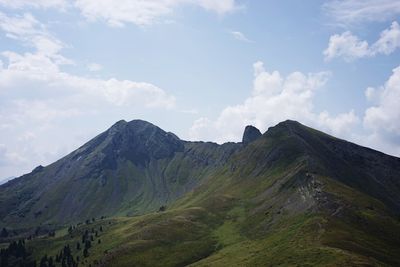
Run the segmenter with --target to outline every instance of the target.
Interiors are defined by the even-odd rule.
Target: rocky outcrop
[[[247,126],[246,127],[242,138],[242,142],[245,146],[246,145],[251,142],[252,142],[257,139],[261,136],[263,135],[261,133],[256,127],[249,125]]]

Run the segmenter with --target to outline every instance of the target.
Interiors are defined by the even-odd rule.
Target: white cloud
[[[324,57],[325,55],[325,60],[330,60],[337,57],[342,57],[344,60],[349,61],[360,58],[367,57],[371,57],[375,56],[379,54],[383,54],[388,55],[392,53],[398,48],[400,48],[400,27],[398,23],[394,21],[389,28],[381,32],[380,37],[373,45],[369,46],[368,42],[364,40],[360,40],[357,36],[353,35],[351,32],[347,31],[341,34],[336,34],[331,36],[329,42],[328,46],[323,52]]]
[[[239,8],[235,2],[235,0],[221,0],[217,1],[213,0],[186,0],[185,2],[192,4],[197,5],[207,10],[218,13],[219,14],[223,14],[231,12],[238,8]],[[180,1],[183,2],[185,1]]]
[[[223,14],[231,12],[238,8],[234,0],[221,0],[217,1],[211,0],[148,0],[144,1],[140,0],[122,0],[118,1],[108,0],[76,0],[75,5],[88,20],[105,20],[109,25],[118,27],[122,26],[126,23],[132,23],[141,26],[152,24],[173,13],[174,9],[183,5],[194,5],[218,14]]]
[[[236,31],[230,31],[231,35],[236,39],[240,41],[251,43],[253,43],[253,41],[247,38],[242,32]]]
[[[0,0],[0,6],[17,9],[36,8],[55,8],[59,10],[64,10],[76,8],[80,11],[82,15],[90,21],[105,20],[110,26],[119,27],[123,26],[127,23],[132,23],[141,26],[150,25],[160,21],[173,13],[178,8],[182,6],[196,6],[219,15],[230,13],[240,8],[234,0],[145,0],[121,0],[117,1],[111,0],[36,0],[32,1],[28,0]]]
[[[147,106],[156,106],[170,108],[174,106],[174,98],[165,93],[162,89],[148,83],[125,80],[118,80],[113,78],[105,80],[104,79],[83,77],[60,71],[60,65],[71,61],[65,58],[59,53],[63,46],[61,42],[46,31],[44,26],[35,19],[32,15],[28,14],[21,17],[9,17],[4,14],[0,13],[0,28],[5,32],[7,36],[32,45],[35,49],[35,52],[22,54],[9,51],[4,51],[0,53],[8,62],[5,66],[3,61],[0,71],[0,80],[1,90],[19,90],[21,84],[31,84],[30,87],[40,84],[39,88],[47,88],[50,90],[63,90],[65,94],[79,94],[89,96],[95,99],[101,98],[115,105],[140,104]],[[101,65],[93,64],[89,66],[98,69]]]
[[[61,54],[64,45],[46,30],[46,27],[29,14],[11,17],[0,12],[0,29],[9,37],[30,47],[33,51],[29,52],[1,51],[0,56],[0,92],[1,97],[0,114],[0,140],[7,140],[6,147],[0,149],[0,160],[7,163],[0,167],[0,177],[5,176],[17,175],[32,169],[34,165],[50,163],[83,143],[89,137],[93,137],[100,129],[90,131],[86,125],[88,120],[95,118],[111,123],[116,119],[112,114],[118,114],[118,119],[125,114],[129,120],[144,109],[155,108],[166,110],[173,109],[175,105],[175,97],[162,89],[150,83],[112,78],[107,79],[87,77],[69,73],[62,70],[62,65],[71,61]],[[62,142],[58,139],[63,136]]]
[[[264,131],[269,127],[287,119],[294,119],[326,131],[340,135],[344,135],[351,126],[358,123],[358,117],[351,111],[332,118],[326,111],[319,114],[313,111],[313,104],[314,92],[325,84],[329,76],[327,72],[304,74],[300,72],[294,72],[284,77],[278,71],[268,72],[265,70],[262,62],[256,62],[254,65],[254,78],[252,94],[241,104],[225,107],[215,120],[207,118],[201,118],[195,121],[189,132],[190,139],[198,139],[215,141],[219,143],[229,141],[240,141],[245,126],[251,124],[259,128]]]
[[[343,57],[347,61],[354,60],[352,59],[365,57],[370,55],[369,46],[366,41],[361,41],[358,37],[353,35],[348,31],[341,34],[336,34],[330,37],[329,43],[328,47],[323,53],[325,57],[325,60],[330,60],[336,57]]]
[[[377,95],[377,91],[376,89],[372,87],[368,87],[365,91],[365,95],[368,101],[374,101],[376,99]]]
[[[394,21],[389,29],[384,30],[380,35],[380,38],[375,42],[371,48],[372,53],[375,54],[381,53],[382,54],[388,55],[392,53],[398,48],[400,48],[400,28],[399,24],[395,21]]]
[[[89,101],[104,101],[110,104],[118,106],[127,105],[139,105],[147,107],[151,107],[172,108],[175,103],[174,97],[169,95],[164,91],[156,86],[149,83],[126,80],[119,80],[114,78],[106,79],[83,77],[63,72],[59,69],[60,63],[58,59],[63,56],[56,54],[47,55],[38,50],[34,53],[29,53],[21,54],[9,51],[2,52],[1,55],[9,62],[0,69],[0,90],[3,91],[17,92],[19,90],[26,91],[26,88],[36,88],[39,93],[46,90],[49,92],[40,94],[42,96],[49,95],[53,96],[55,91],[63,97],[70,96],[79,96]]]
[[[377,103],[366,110],[364,118],[364,126],[371,129],[376,133],[383,135],[397,136],[400,140],[400,110],[399,106],[400,100],[400,66],[399,66],[393,70],[393,73],[386,83],[378,89],[367,88],[366,94],[370,96],[373,91]]]
[[[323,9],[327,15],[334,19],[335,22],[340,25],[345,26],[362,23],[362,22],[381,21],[385,21],[393,19],[400,14],[400,1],[394,0],[331,0],[323,5]]]
[[[354,130],[351,126],[356,125],[359,121],[358,117],[352,109],[350,112],[340,114],[335,117],[330,116],[328,112],[324,111],[319,114],[318,119],[314,124],[321,129],[327,129],[332,135],[350,138],[352,137],[352,131]]]
[[[7,148],[4,144],[0,144],[0,166],[8,164],[9,160],[10,162],[9,155],[7,153]]]
[[[283,77],[278,71],[269,72],[265,70],[262,62],[255,62],[254,67],[254,77],[252,94],[240,104],[226,107],[219,113],[215,119],[204,117],[197,119],[189,130],[189,137],[193,140],[206,140],[221,143],[229,141],[240,141],[245,126],[249,124],[256,126],[263,132],[269,127],[287,119],[292,119],[334,135],[384,152],[393,155],[400,156],[400,66],[394,69],[392,74],[383,86],[376,88],[368,87],[365,91],[366,99],[372,102],[371,106],[365,110],[363,117],[359,117],[353,110],[333,116],[327,111],[315,112],[313,108],[314,96],[315,91],[324,85],[329,75],[325,72],[306,74],[295,72]]]
[[[96,63],[91,63],[87,64],[87,69],[92,72],[96,72],[102,70],[103,68],[104,67],[100,64]]]
[[[4,31],[7,37],[21,42],[25,45],[29,46],[35,49],[35,53],[39,56],[42,56],[50,59],[54,61],[58,64],[73,64],[73,61],[66,58],[59,54],[60,50],[66,46],[63,43],[48,32],[45,25],[36,20],[31,14],[27,13],[21,16],[16,16],[12,17],[0,12],[0,29]],[[11,57],[11,53],[5,52]]]
[[[59,8],[64,8],[68,5],[66,0],[0,0],[0,5],[3,6],[10,8],[14,8],[19,9],[28,7],[37,8],[52,8],[50,7]]]

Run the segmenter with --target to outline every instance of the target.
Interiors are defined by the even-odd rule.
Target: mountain
[[[0,185],[5,183],[17,177],[11,176],[0,180]]]
[[[241,143],[221,144],[184,141],[148,122],[136,120],[130,122],[120,121],[75,151],[49,166],[39,166],[30,173],[0,186],[0,210],[1,226],[20,231],[34,227],[60,229],[55,236],[35,238],[27,244],[37,260],[45,254],[54,255],[66,244],[75,245],[87,229],[104,229],[98,238],[102,241],[92,248],[81,265],[122,266],[380,266],[400,266],[400,159],[336,138],[293,121],[283,121],[262,134],[253,126],[246,127]],[[82,258],[82,251],[73,249],[71,253]],[[66,235],[64,227],[74,225]]]
[[[246,145],[247,144],[257,139],[262,135],[260,131],[256,128],[254,126],[248,125],[250,126],[246,126],[244,131],[242,139],[242,143]]]
[[[135,120],[130,122],[120,121],[107,130],[65,157],[46,167],[39,166],[30,173],[7,183],[0,188],[0,216],[2,225],[12,224],[22,226],[29,226],[33,224],[51,224],[70,223],[80,221],[84,218],[117,215],[135,215],[156,210],[161,206],[169,203],[195,187],[208,173],[212,169],[224,164],[228,157],[241,145],[235,144],[227,144],[220,146],[216,144],[197,142],[186,142],[181,140],[175,135],[164,131],[151,123],[139,120]]]

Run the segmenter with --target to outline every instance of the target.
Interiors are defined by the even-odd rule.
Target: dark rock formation
[[[250,125],[247,125],[245,129],[242,140],[242,143],[246,145],[251,142],[252,142],[257,139],[262,135],[260,131],[255,127]]]

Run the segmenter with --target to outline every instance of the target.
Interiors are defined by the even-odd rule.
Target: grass
[[[161,160],[152,163],[148,170],[140,170],[131,164],[126,164],[113,178],[114,185],[98,194],[124,195],[116,217],[100,220],[88,225],[79,225],[70,235],[65,228],[58,230],[55,237],[42,237],[28,243],[37,260],[45,254],[54,256],[64,245],[69,244],[73,249],[74,257],[83,254],[74,248],[84,231],[102,226],[104,230],[95,240],[87,258],[80,262],[80,266],[98,263],[104,266],[268,266],[400,266],[400,225],[383,202],[328,175],[331,171],[319,160],[313,160],[314,152],[322,152],[322,148],[306,148],[307,144],[290,134],[277,128],[235,154],[223,165],[216,145],[189,143],[185,152],[178,155],[171,161]],[[196,182],[196,187],[190,189],[182,197],[177,192],[192,179]],[[162,204],[168,204],[165,212],[154,212]],[[90,203],[95,194],[90,194],[85,201]],[[205,159],[212,159],[201,164],[192,164]],[[134,183],[143,193],[135,192]],[[104,203],[112,209],[115,203]],[[134,196],[127,196],[125,192],[131,192]],[[88,210],[94,214],[95,207]],[[349,178],[354,173],[348,171]],[[135,182],[127,182],[129,177]],[[101,243],[96,242],[100,237]]]
[[[293,218],[293,221],[289,221],[266,236],[260,237],[257,239],[248,239],[233,243],[226,246],[208,258],[193,264],[193,266],[319,266],[325,266],[332,262],[337,261],[338,254],[324,248],[318,247],[314,240],[307,235],[306,230],[307,226],[313,222],[313,218],[304,217],[302,218]]]

